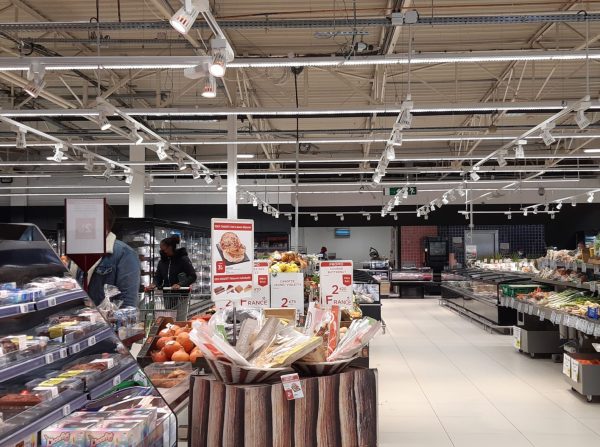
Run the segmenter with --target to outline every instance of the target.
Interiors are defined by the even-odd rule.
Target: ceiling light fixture
[[[555,218],[555,212],[551,212],[550,215],[551,219],[554,220]]]
[[[450,202],[449,201],[446,195],[444,195],[442,199],[442,203],[445,205],[446,205]]]
[[[177,165],[179,170],[182,171],[186,169],[186,164],[181,154],[177,157]]]
[[[211,185],[209,184],[213,183],[213,179],[210,173],[209,172],[205,172],[205,177],[204,179],[207,185]]]
[[[211,74],[210,74],[206,77],[205,81],[201,95],[202,97],[211,99],[216,97],[217,95],[217,86],[215,77]]]
[[[27,72],[27,78],[29,82],[27,84],[24,88],[24,91],[32,97],[37,98],[46,84],[44,80],[45,70],[43,66],[39,62],[34,60],[31,64]]]
[[[215,180],[216,185],[216,189],[219,191],[223,190],[223,188],[222,179],[220,175],[216,175]]]
[[[576,123],[581,130],[582,130],[588,127],[591,123],[591,122],[587,117],[584,110],[578,110],[576,113]]]
[[[528,209],[526,207],[523,211],[523,216],[526,217],[527,217],[528,213]]]
[[[563,205],[562,201],[559,201],[556,206],[556,209],[559,210],[561,209]]]
[[[594,200],[594,194],[593,192],[589,192],[588,195],[587,201],[588,203],[592,203]]]
[[[541,131],[540,136],[546,146],[550,146],[554,143],[556,142],[556,138],[552,135],[550,131],[554,128],[554,123],[549,123],[541,128]]]
[[[577,203],[577,201],[576,197],[573,197],[571,201],[571,205],[572,207],[576,207]]]
[[[192,167],[192,178],[196,180],[201,178],[201,174],[198,169],[199,168],[194,167],[193,169]],[[240,197],[243,197],[241,194]]]
[[[184,4],[170,19],[171,26],[178,32],[182,34],[187,34],[193,25],[201,11],[202,2],[198,0],[184,0]]]
[[[125,180],[126,184],[131,185],[133,182],[133,175],[131,174],[127,174],[125,178]]]
[[[394,146],[393,144],[389,144],[386,146],[385,153],[385,158],[389,161],[395,160],[396,157],[395,152]]]
[[[105,170],[102,175],[104,178],[108,179],[112,176],[114,167],[114,165],[110,164],[107,163],[105,166]]]
[[[507,154],[506,151],[499,151],[496,157],[498,165],[501,167],[505,167],[507,166],[507,162],[505,158]]]
[[[128,126],[130,131],[129,135],[129,139],[133,141],[137,145],[141,144],[143,142],[143,138],[139,132],[136,126],[130,125],[132,126]]]
[[[224,77],[228,63],[234,60],[234,56],[233,51],[227,40],[223,36],[211,39],[211,47],[213,59],[210,64],[209,69],[210,74],[216,77],[220,78]]]
[[[16,143],[15,145],[17,149],[26,149],[27,147],[27,143],[26,138],[27,130],[19,127],[16,131]]]
[[[240,159],[254,159],[255,157],[255,155],[253,154],[237,154],[237,158]]]
[[[55,150],[54,154],[51,158],[51,160],[57,163],[59,163],[64,160],[68,158],[64,156],[63,147],[62,143],[60,143],[55,145]]]
[[[165,150],[165,143],[159,143],[158,147],[157,145],[156,153],[159,160],[162,161],[166,160],[168,157],[168,155]]]

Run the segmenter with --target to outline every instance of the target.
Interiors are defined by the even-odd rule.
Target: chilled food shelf
[[[0,318],[12,317],[33,312],[36,310],[35,303],[33,302],[28,302],[24,303],[16,304],[1,306],[0,309]]]
[[[54,399],[38,405],[33,408],[22,413],[4,425],[0,431],[0,447],[12,447],[19,444],[22,440],[36,434],[45,428],[82,407],[88,402],[87,395],[75,391],[67,390]]]
[[[51,349],[25,360],[19,359],[1,368],[0,369],[0,382],[3,382],[49,364],[56,362],[87,348],[93,346],[99,342],[112,336],[113,333],[111,328],[105,327],[95,333],[75,342],[53,346]]]
[[[87,295],[82,289],[75,290],[64,292],[36,301],[35,305],[37,310],[40,310],[70,302],[86,299]]]
[[[491,304],[497,304],[497,298],[490,296],[481,295],[476,292],[463,288],[454,286],[447,284],[442,284],[442,287],[446,289],[465,298],[476,300]]]
[[[110,369],[102,373],[106,376],[102,378],[100,383],[92,387],[89,391],[89,395],[90,399],[94,399],[98,398],[109,391],[113,388],[118,385],[124,380],[134,375],[139,369],[137,362],[133,361]]]

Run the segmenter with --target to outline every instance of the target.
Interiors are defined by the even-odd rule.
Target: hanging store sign
[[[353,261],[321,261],[320,266],[320,290],[321,304],[328,306],[337,305],[343,308],[352,308],[353,304]]]
[[[65,203],[66,211],[66,252],[69,256],[75,254],[95,254],[103,255],[105,252],[106,234],[105,229],[105,198],[92,199],[66,199]]]
[[[218,309],[234,305],[239,306],[241,302],[250,300],[252,296],[253,284],[254,230],[254,220],[212,219],[211,224],[212,264],[211,297]]]

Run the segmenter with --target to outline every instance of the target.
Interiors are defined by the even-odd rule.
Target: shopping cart
[[[186,321],[188,316],[190,300],[190,293],[191,289],[188,287],[182,287],[176,290],[169,287],[166,287],[161,290],[154,290],[146,291],[143,298],[140,303],[140,310],[141,316],[147,325],[152,324],[160,317],[168,317],[172,318],[176,321]]]

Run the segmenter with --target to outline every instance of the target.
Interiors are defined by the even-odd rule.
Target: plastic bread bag
[[[262,325],[262,314],[261,309],[237,307],[227,307],[217,311],[211,318],[208,325],[212,327],[214,332],[220,334],[224,340],[228,341],[230,345],[234,345],[239,335],[242,323],[247,319],[257,320],[259,329]],[[235,338],[234,335],[234,328],[235,330]],[[234,314],[234,308],[235,310],[235,317]]]
[[[192,324],[192,330],[190,333],[190,338],[208,360],[215,360],[229,362],[242,366],[250,366],[250,363],[242,356],[226,341],[218,334],[214,332],[208,324],[196,320]]]
[[[325,362],[327,357],[332,354],[336,347],[339,339],[339,329],[341,312],[339,306],[335,305],[328,309],[323,309],[316,303],[310,303],[309,306],[306,323],[304,330],[305,335],[320,337],[322,341],[319,347],[302,358],[305,362]]]
[[[328,356],[327,361],[333,361],[349,359],[356,355],[375,335],[381,329],[381,323],[369,317],[358,320],[354,320],[351,324],[346,334],[340,341],[336,349]]]
[[[263,350],[257,358],[252,361],[253,366],[264,368],[273,368],[286,367],[315,349],[322,343],[322,338],[314,336],[308,336],[296,331],[294,327],[288,325],[283,327],[277,334],[270,346]]]

